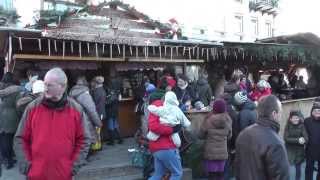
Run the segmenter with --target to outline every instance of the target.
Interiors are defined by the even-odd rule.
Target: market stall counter
[[[119,115],[119,119],[120,133],[122,137],[133,137],[139,127],[139,123],[140,124],[137,116],[135,112],[134,111],[136,103],[137,102],[133,99],[135,98],[123,98],[120,100]]]

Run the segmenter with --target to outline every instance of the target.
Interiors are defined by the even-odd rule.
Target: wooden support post
[[[23,38],[19,37],[19,48],[21,52],[23,48],[22,47],[22,39]]]
[[[126,52],[125,44],[123,44],[123,58],[124,60],[126,55],[125,50]]]
[[[197,47],[197,59],[199,59],[200,49],[200,47]]]
[[[121,55],[121,51],[120,46],[118,43],[117,45],[119,57]]]
[[[65,41],[63,41],[63,59],[65,56]]]
[[[99,56],[98,53],[98,44],[96,42],[95,44],[96,58],[100,57]]]
[[[113,53],[112,55],[113,51],[112,44],[110,44],[110,53],[109,51],[110,55],[110,59],[114,58],[113,57]]]
[[[135,47],[136,51],[136,57],[138,60],[138,46]]]
[[[48,56],[51,56],[51,43],[49,38],[48,41]]]
[[[55,52],[57,52],[57,44],[56,40],[54,40],[54,44]]]
[[[167,51],[167,46],[164,46],[165,50],[164,48],[164,57],[166,57]]]
[[[71,53],[73,54],[74,49],[73,45],[73,41],[72,40],[70,44],[71,48]]]
[[[38,44],[40,53],[42,50],[42,48],[41,39],[38,39]]]
[[[176,46],[176,56],[179,56],[179,46]]]
[[[130,52],[131,57],[133,54],[132,47],[131,44],[129,48]]]
[[[81,51],[82,46],[81,48],[81,42],[79,42],[79,57],[82,58],[82,51],[81,53],[82,49]]]

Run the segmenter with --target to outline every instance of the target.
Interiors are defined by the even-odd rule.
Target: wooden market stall
[[[129,90],[123,91],[120,103],[119,119],[121,135],[126,137],[134,135],[139,125],[139,119],[134,111],[136,103],[132,90],[141,84],[144,71],[152,71],[157,73],[167,67],[177,67],[183,71],[189,64],[202,65],[210,59],[215,58],[220,50],[221,44],[214,42],[196,42],[185,40],[178,40],[166,39],[170,27],[159,22],[152,20],[132,7],[119,1],[112,1],[103,3],[95,7],[84,7],[81,11],[67,13],[55,19],[51,17],[47,18],[48,14],[52,15],[55,12],[42,12],[43,17],[39,24],[39,30],[0,28],[0,35],[4,54],[3,59],[5,71],[10,71],[16,73],[18,77],[25,77],[26,71],[31,69],[39,71],[41,77],[50,68],[58,66],[65,70],[69,79],[69,88],[74,84],[77,76],[85,74],[89,81],[96,75],[103,75],[109,83],[115,74],[117,78],[121,78],[123,84],[129,82]]]

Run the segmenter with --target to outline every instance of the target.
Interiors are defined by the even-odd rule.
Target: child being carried
[[[159,107],[158,107],[154,105],[150,105],[148,106],[148,110],[152,113],[160,117],[160,124],[164,124],[173,127],[180,124],[185,128],[188,128],[191,124],[190,122],[184,114],[179,107],[179,102],[174,92],[170,91],[169,91],[165,94],[165,98],[163,106]],[[173,143],[177,146],[175,147],[180,147],[181,145],[181,140],[178,133],[173,133],[171,136]],[[159,137],[159,135],[151,131],[149,131],[147,135],[147,138],[151,141],[156,141]]]

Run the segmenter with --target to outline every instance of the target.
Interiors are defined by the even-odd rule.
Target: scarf
[[[180,89],[185,90],[187,88],[188,84],[187,82],[184,86],[179,86]]]
[[[64,107],[66,105],[67,101],[67,95],[65,92],[62,97],[59,101],[53,101],[50,99],[46,99],[44,96],[42,103],[49,108],[55,109],[59,109]]]
[[[260,117],[257,121],[256,123],[262,126],[269,127],[275,131],[277,133],[279,133],[280,128],[280,124],[277,122],[270,119],[266,117]]]

